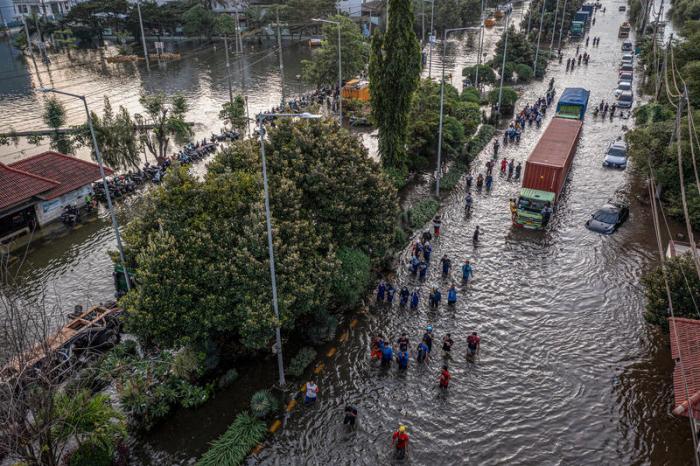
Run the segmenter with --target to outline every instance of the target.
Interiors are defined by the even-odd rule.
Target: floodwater
[[[643,323],[643,297],[638,278],[655,262],[656,248],[647,207],[631,194],[643,189],[629,168],[625,173],[601,168],[604,146],[619,135],[630,120],[601,121],[588,115],[563,201],[545,234],[513,230],[507,200],[517,194],[519,184],[496,177],[493,192],[477,195],[473,215],[464,217],[462,190],[451,194],[443,210],[443,236],[434,243],[433,261],[426,283],[419,283],[401,267],[393,284],[421,290],[421,306],[417,312],[392,308],[371,309],[338,350],[317,380],[322,392],[317,406],[296,408],[258,456],[248,459],[251,464],[391,464],[390,435],[400,422],[407,425],[412,438],[407,464],[690,464],[693,449],[686,421],[670,416],[672,363],[665,336]],[[40,114],[40,98],[29,90],[43,84],[88,95],[90,105],[99,111],[103,93],[135,112],[140,91],[182,90],[193,103],[188,118],[202,125],[195,127],[199,138],[219,129],[218,110],[228,96],[222,49],[196,48],[184,60],[146,71],[144,64],[104,65],[97,53],[75,52],[81,66],[57,56],[49,72],[41,62],[26,69],[13,60],[0,71],[0,103],[3,109],[2,129],[27,129],[35,126]],[[31,300],[45,293],[68,309],[109,299],[112,295],[111,264],[106,252],[114,246],[114,237],[104,214],[99,219],[64,237],[34,244],[20,278],[19,290]],[[591,63],[570,74],[553,62],[546,80],[524,88],[520,107],[543,94],[550,76],[554,76],[559,94],[566,85],[590,88],[592,104],[612,98],[620,52],[617,28],[624,15],[617,12],[618,0],[597,16],[591,35],[601,37],[601,47],[590,49]],[[162,428],[145,440],[160,464],[182,464],[204,452],[208,442],[222,433],[236,414],[225,406],[239,403],[236,393],[223,392],[201,409],[178,414],[171,424],[181,428]],[[419,368],[412,359],[407,373],[378,369],[368,361],[370,336],[380,333],[395,339],[406,330],[414,348],[427,324],[434,326],[437,337],[431,364]],[[242,68],[252,114],[278,104],[281,86],[277,55],[263,48],[249,51]],[[592,211],[616,194],[630,197],[632,218],[614,235],[607,238],[590,232],[582,226]],[[475,51],[454,36],[447,51],[446,72],[459,88],[461,66],[476,62]],[[441,337],[450,332],[456,343],[449,365],[454,376],[448,393],[438,393],[437,384]],[[296,78],[299,61],[310,54],[306,46],[285,47],[285,91],[287,95],[305,90]],[[459,301],[455,309],[428,310],[427,297],[432,286],[440,286],[444,297],[452,280],[458,285]],[[520,144],[502,148],[500,153],[523,163],[549,121],[540,129],[527,129]],[[465,361],[466,335],[477,330],[482,337],[482,351],[476,362]],[[340,425],[345,404],[355,405],[361,414],[357,431],[347,432]],[[460,284],[458,263],[468,258],[475,264],[475,278],[467,287]],[[438,259],[445,253],[452,259],[454,271],[448,279],[440,277]],[[21,147],[0,147],[0,161],[10,162],[22,156]],[[71,124],[82,120],[79,105],[68,103]],[[498,27],[487,33],[485,51],[491,50],[497,39]],[[477,223],[482,231],[480,246],[473,248],[470,237]],[[439,76],[441,61],[437,45],[433,57],[433,77]],[[473,165],[478,172],[491,153],[488,148]],[[120,218],[125,222],[132,206],[120,204]],[[240,76],[233,83],[243,92]],[[404,263],[409,256],[408,247],[401,256]],[[371,147],[372,135],[362,135]],[[273,380],[274,362],[267,377]],[[565,56],[574,55],[570,45]]]

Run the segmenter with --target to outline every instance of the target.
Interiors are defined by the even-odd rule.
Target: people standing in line
[[[519,161],[515,168],[515,174],[514,179],[517,180],[520,178],[522,169],[522,165]]]
[[[399,369],[400,370],[406,370],[408,366],[409,356],[407,351],[403,350],[400,350],[396,357]]]
[[[515,164],[514,158],[513,160],[512,158],[508,165],[508,172],[507,179],[509,180],[512,178],[514,170]]]
[[[378,285],[377,290],[377,298],[376,296],[377,303],[383,303],[385,299],[386,285],[384,281],[385,280],[381,280]]]
[[[480,338],[477,333],[478,332],[473,332],[467,339],[467,356],[474,356],[479,353],[480,345]]]
[[[442,223],[440,214],[436,214],[433,219],[433,223],[434,235],[436,239],[439,238],[440,234],[440,230],[441,224]]]
[[[442,267],[442,272],[443,276],[445,276],[449,275],[449,273],[451,266],[451,261],[446,254],[440,260]]]
[[[387,342],[384,346],[382,353],[381,362],[382,366],[386,367],[390,366],[394,356],[393,353],[393,349],[391,344]]]
[[[350,405],[346,405],[344,412],[344,418],[343,425],[349,425],[352,429],[355,425],[358,414],[357,409]]]
[[[394,297],[396,290],[391,283],[388,283],[386,289],[386,298],[387,304],[392,305]]]
[[[578,55],[578,60],[577,58],[578,64],[578,66],[581,66],[582,59],[582,55]]]
[[[457,291],[455,285],[453,284],[449,289],[448,291],[447,300],[448,305],[455,305],[457,300]]]
[[[493,144],[493,157],[496,158],[498,154],[498,151],[500,147],[500,143],[499,142],[496,138]]]
[[[432,251],[432,247],[429,241],[426,241],[426,242],[423,248],[423,254],[424,260],[426,263],[430,261]]]
[[[580,44],[577,44],[576,50],[576,54],[574,55],[578,55],[580,50]]]
[[[416,255],[412,255],[410,262],[410,266],[411,274],[415,275],[417,274],[420,263],[419,259]]]
[[[400,292],[400,306],[404,308],[407,304],[410,296],[410,292],[406,286],[403,286]]]
[[[371,360],[377,360],[381,359],[382,351],[384,347],[384,341],[383,336],[380,334],[372,338],[370,350],[370,356]]]
[[[469,260],[465,260],[465,262],[463,266],[462,267],[462,272],[463,280],[466,284],[473,275],[473,269],[471,265]]]
[[[409,345],[409,340],[405,332],[402,332],[401,337],[397,340],[397,344],[399,348],[399,351],[408,351]]]
[[[429,353],[429,349],[425,342],[426,341],[421,340],[417,347],[417,353],[416,358],[418,363],[422,363],[426,362]]]
[[[588,47],[589,43],[590,36],[587,36],[586,38],[585,45],[586,49]]]
[[[406,427],[404,425],[400,425],[397,431],[394,432],[392,438],[392,444],[395,448],[395,453],[396,459],[400,460],[404,459],[406,455],[406,451],[409,441],[409,436],[406,431]]]
[[[514,198],[509,199],[509,205],[512,219],[513,223],[515,221],[517,214],[517,206],[516,202]]]
[[[474,245],[477,245],[479,241],[480,231],[479,226],[477,225],[473,234],[472,240]]]
[[[477,177],[476,186],[477,191],[480,192],[481,192],[483,186],[484,180],[483,176],[480,172]]]
[[[504,157],[501,161],[501,165],[500,169],[502,174],[505,174],[507,169],[508,163],[507,159]]]
[[[469,191],[465,197],[465,209],[468,215],[469,213],[470,215],[473,204],[473,198],[470,191]]]
[[[411,295],[411,299],[410,306],[411,310],[416,310],[418,306],[419,302],[419,294],[418,290],[414,290]]]
[[[568,60],[567,58],[566,71],[567,73],[570,69],[571,63],[570,57]]]
[[[439,380],[439,385],[440,389],[445,390],[448,388],[450,377],[451,379],[451,374],[449,373],[448,366],[443,364]]]
[[[466,190],[469,191],[470,191],[472,186],[473,180],[473,176],[470,171],[470,173],[467,174],[466,179]]]
[[[313,382],[315,381],[311,380],[306,383],[306,393],[304,402],[306,405],[314,403],[316,401],[319,390],[318,386]]]
[[[490,173],[486,175],[485,184],[487,191],[490,191],[492,188],[493,181],[493,177]]]

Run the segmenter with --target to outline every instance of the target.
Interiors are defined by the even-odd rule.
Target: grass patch
[[[229,427],[225,433],[212,443],[210,448],[199,460],[195,466],[235,466],[243,463],[251,450],[259,443],[263,440],[266,432],[266,427],[264,423],[247,413],[243,413],[238,415],[234,421]]]
[[[467,164],[471,163],[491,140],[496,132],[496,128],[491,125],[484,124],[479,129],[476,135],[471,138],[467,146],[466,155],[466,162]]]
[[[432,198],[422,200],[406,211],[407,221],[411,228],[415,229],[421,227],[431,220],[437,212],[439,208],[439,202]]]

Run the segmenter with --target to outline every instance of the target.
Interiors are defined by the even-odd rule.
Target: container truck
[[[513,220],[515,226],[538,230],[543,229],[555,208],[565,183],[572,164],[588,103],[589,91],[582,88],[566,88],[562,94],[557,105],[556,114],[526,161],[522,187],[517,202],[517,210]]]

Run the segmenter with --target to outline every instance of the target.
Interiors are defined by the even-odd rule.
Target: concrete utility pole
[[[279,20],[279,5],[276,10],[277,34],[279,60],[279,62],[281,81],[281,109],[284,110],[285,106],[284,77],[284,67],[282,51],[281,32],[281,26]]]
[[[228,46],[227,35],[223,33],[224,39],[224,43],[226,62],[226,72],[228,84],[229,97],[229,101],[232,105],[233,102],[232,85],[230,70],[229,51]]]
[[[557,2],[555,10],[555,15],[553,23],[552,32],[551,34],[550,51],[553,49],[554,38],[556,29],[556,21],[557,23],[559,4],[560,0],[557,0]]]
[[[478,91],[479,85],[479,69],[481,62],[484,34],[484,0],[482,0],[481,4],[479,39],[479,44],[477,61],[477,65],[475,75],[475,81],[474,86]]]
[[[498,100],[497,106],[499,119],[500,119],[501,113],[502,94],[504,81],[505,70],[507,51],[508,39],[510,14],[508,14],[506,18],[505,31],[504,47],[502,64],[501,71],[501,76],[499,89]]]
[[[563,29],[566,13],[567,0],[564,0],[564,4],[562,14],[561,23],[558,41],[558,50],[561,49],[561,45]]]
[[[542,0],[543,6],[542,4],[542,9],[539,27],[538,29],[537,44],[535,56],[533,66],[533,75],[536,77],[537,62],[539,53],[543,21],[545,10],[546,1]]]
[[[430,30],[429,62],[429,80],[432,76],[432,61],[433,43],[435,39],[434,22],[434,16],[435,0],[431,0],[431,17]]]
[[[141,11],[140,4],[140,0],[137,0],[137,8],[141,35],[143,51],[146,64],[148,72],[150,70],[150,66],[148,54],[145,37],[144,31]]]

